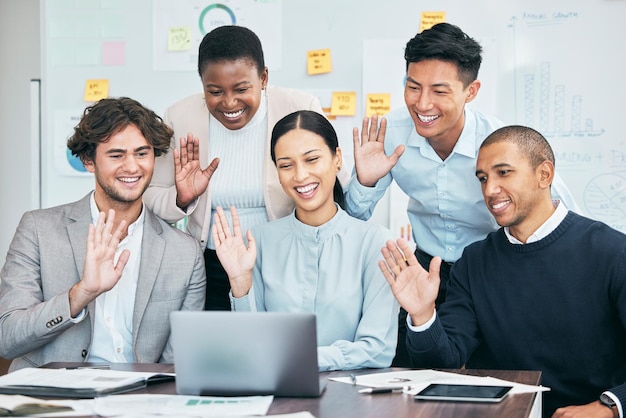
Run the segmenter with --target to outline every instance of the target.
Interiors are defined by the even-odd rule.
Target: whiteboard
[[[622,81],[626,60],[619,43],[626,37],[626,0],[511,0],[504,2],[495,0],[418,2],[414,0],[393,0],[386,2],[367,0],[226,0],[220,1],[170,0],[172,7],[164,0],[41,0],[42,44],[42,156],[42,206],[47,207],[75,200],[93,188],[93,178],[71,166],[63,147],[86,103],[83,99],[86,79],[108,79],[110,96],[131,96],[161,114],[170,103],[202,90],[192,53],[201,37],[200,27],[228,23],[246,24],[259,34],[267,56],[270,83],[313,92],[319,96],[323,106],[328,106],[332,91],[355,91],[361,105],[368,93],[391,92],[393,106],[402,106],[401,85],[405,65],[400,51],[390,56],[384,44],[401,46],[419,30],[421,12],[444,11],[448,22],[456,24],[482,44],[485,50],[480,76],[482,86],[473,108],[496,116],[508,124],[525,124],[542,132],[554,146],[558,170],[585,214],[626,232],[626,146],[621,127],[626,84]],[[191,50],[185,53],[162,50],[167,34],[158,32],[169,24],[192,27]],[[331,48],[333,72],[311,76],[306,74],[306,51]],[[363,104],[353,117],[337,117],[334,122],[347,158],[351,158],[351,126],[358,126],[364,113]],[[188,70],[154,64],[156,56],[172,64],[172,53],[189,64]],[[382,202],[376,211],[387,211],[388,203]]]

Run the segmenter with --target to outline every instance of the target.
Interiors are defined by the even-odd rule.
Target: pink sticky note
[[[102,57],[103,65],[125,65],[125,41],[104,41],[102,47]]]

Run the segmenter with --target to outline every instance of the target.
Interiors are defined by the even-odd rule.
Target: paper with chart
[[[136,394],[138,395],[127,394],[129,395],[115,395],[96,399],[94,413],[103,416],[110,416],[140,414],[147,414],[181,416],[235,416],[266,415],[273,400],[273,396],[225,397],[166,395]]]

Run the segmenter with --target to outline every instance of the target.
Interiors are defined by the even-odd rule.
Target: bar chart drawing
[[[596,137],[604,134],[604,129],[595,127],[593,119],[583,117],[583,97],[579,94],[574,94],[568,100],[566,84],[553,83],[552,79],[550,62],[545,61],[540,64],[538,74],[528,73],[523,76],[524,90],[523,103],[524,121],[527,126],[536,126],[547,137]]]

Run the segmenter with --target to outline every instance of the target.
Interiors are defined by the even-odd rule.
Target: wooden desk
[[[328,381],[325,391],[320,398],[275,398],[267,415],[308,411],[318,418],[378,418],[383,417],[406,418],[431,418],[440,417],[473,418],[503,417],[512,418],[529,418],[532,410],[537,394],[521,394],[507,397],[501,403],[491,404],[460,402],[435,402],[415,401],[412,396],[399,393],[370,395],[358,394],[359,387],[333,381]],[[481,376],[489,376],[531,385],[539,384],[541,376],[540,371],[445,370],[466,374]],[[162,364],[113,364],[112,369],[153,372],[174,372],[174,365]],[[176,394],[175,383],[162,383],[131,393]],[[370,369],[354,371],[355,375],[403,370],[396,368],[387,369]],[[44,367],[56,368],[76,366],[76,363],[50,363]],[[321,374],[330,377],[348,376],[351,372],[342,371]]]

